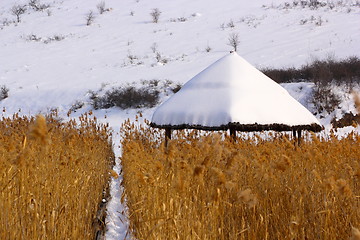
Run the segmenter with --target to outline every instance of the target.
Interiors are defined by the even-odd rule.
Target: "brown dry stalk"
[[[269,140],[264,140],[259,136],[249,137],[240,134],[236,144],[221,133],[200,133],[192,131],[174,131],[169,147],[170,151],[165,151],[160,130],[127,122],[122,126],[123,146],[122,164],[125,190],[130,219],[130,228],[133,236],[138,239],[343,239],[356,238],[357,232],[350,227],[360,225],[360,177],[360,135],[354,133],[343,139],[339,140],[333,135],[324,139],[315,135],[308,135],[301,147],[295,149],[291,137],[283,134],[268,134]],[[144,172],[151,177],[153,181],[143,181]]]
[[[107,186],[114,157],[110,141],[110,132],[106,126],[98,124],[86,114],[81,117],[77,125],[74,120],[66,123],[59,122],[56,115],[31,117],[22,117],[15,115],[9,118],[1,118],[0,126],[0,239],[94,239],[94,219],[97,215],[98,206],[103,197],[103,190]]]
[[[354,92],[353,93],[354,101],[356,109],[358,114],[360,114],[360,93]]]
[[[352,235],[350,239],[351,240],[360,240],[360,232],[357,228],[353,227],[352,228]]]

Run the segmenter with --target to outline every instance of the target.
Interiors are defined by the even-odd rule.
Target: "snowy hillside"
[[[174,84],[183,84],[212,63],[232,50],[228,40],[230,34],[237,34],[240,42],[237,51],[242,57],[258,68],[273,67],[298,67],[311,61],[316,58],[323,59],[328,57],[343,58],[360,54],[360,1],[324,1],[316,6],[302,5],[300,1],[267,0],[249,1],[182,0],[172,1],[156,0],[152,1],[140,0],[105,0],[105,11],[101,15],[97,7],[101,0],[41,0],[32,2],[44,7],[42,11],[28,5],[29,0],[1,0],[0,5],[0,86],[8,90],[8,97],[0,101],[0,109],[7,109],[1,115],[8,116],[19,111],[23,114],[45,113],[52,109],[58,109],[60,116],[66,119],[68,112],[76,102],[84,105],[76,113],[72,112],[71,117],[75,117],[91,109],[89,92],[130,84],[141,86],[141,81],[148,80],[170,81]],[[109,231],[106,239],[122,239],[126,233],[126,219],[117,212],[123,211],[120,204],[119,180],[113,182],[112,191],[113,199],[109,206]],[[118,108],[93,111],[99,120],[109,122],[116,133],[124,119],[129,118],[134,119],[137,112],[142,111],[145,118],[150,119],[154,109],[136,109],[122,110]],[[288,84],[284,85],[294,97],[307,107],[312,107],[306,99],[311,93],[311,83],[306,83],[301,85]],[[19,22],[13,12],[15,6],[23,6],[25,13],[19,15]],[[151,14],[157,8],[160,12],[158,23],[154,23]],[[118,146],[119,137],[114,133],[114,139],[116,154],[121,155]],[[347,98],[347,104],[342,106],[343,110],[354,108]],[[164,93],[160,102],[168,98]],[[88,19],[91,10],[94,19]],[[324,123],[328,123],[330,119],[323,119]],[[121,170],[118,162],[116,170]]]

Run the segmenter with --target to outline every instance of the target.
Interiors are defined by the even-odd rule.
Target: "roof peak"
[[[292,127],[316,124],[320,126],[319,122],[309,111],[293,98],[289,95],[287,91],[278,84],[258,70],[235,52],[232,52],[219,59],[184,84],[182,89],[157,108],[152,119],[153,126],[194,126],[202,126],[205,128],[216,128],[222,126],[227,126],[235,123],[238,125],[284,125]]]

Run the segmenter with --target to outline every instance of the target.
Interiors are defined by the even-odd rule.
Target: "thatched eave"
[[[175,125],[158,125],[154,123],[151,123],[150,126],[155,128],[166,129],[180,130],[185,129],[193,129],[209,131],[224,131],[232,129],[232,130],[244,132],[267,131],[271,130],[280,132],[281,131],[294,131],[305,130],[315,132],[320,132],[324,128],[320,125],[315,123],[308,125],[299,125],[291,126],[283,124],[256,124],[258,123],[251,124],[229,123],[225,125],[210,127],[211,126],[191,125],[187,124]]]

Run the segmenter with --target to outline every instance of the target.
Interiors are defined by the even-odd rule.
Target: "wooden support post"
[[[301,142],[301,129],[299,129],[298,131],[297,129],[298,140],[297,138],[298,142],[298,146],[300,146]]]
[[[165,128],[165,145],[166,149],[168,146],[168,141],[171,140],[171,128]]]
[[[234,141],[235,143],[236,141],[236,130],[233,128],[228,129],[230,130],[230,135]]]
[[[294,128],[292,131],[293,137],[294,145],[296,148],[297,142],[296,131]]]

